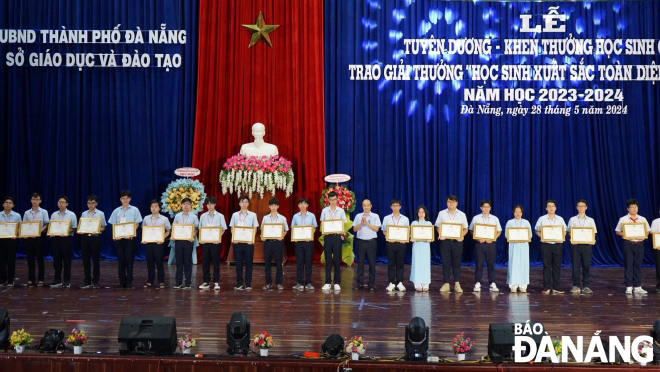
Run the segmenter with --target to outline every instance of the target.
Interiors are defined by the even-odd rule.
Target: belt
[[[377,240],[377,238],[367,239],[362,239],[356,238],[359,240],[364,242],[368,242],[372,241]]]
[[[627,241],[627,243],[633,244],[637,245],[644,244],[644,241]]]

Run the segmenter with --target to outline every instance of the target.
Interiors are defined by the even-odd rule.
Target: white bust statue
[[[244,144],[241,146],[240,153],[241,155],[252,156],[271,156],[278,155],[278,151],[277,146],[264,142],[263,138],[265,134],[265,126],[261,123],[255,123],[252,127],[252,134],[254,138],[254,142]]]

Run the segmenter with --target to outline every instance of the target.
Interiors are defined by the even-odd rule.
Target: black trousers
[[[656,264],[656,289],[660,288],[660,250],[655,249],[653,250]]]
[[[296,275],[297,283],[302,285],[311,284],[312,269],[312,265],[314,249],[314,242],[295,242],[294,244],[296,260]],[[303,282],[303,275],[305,279]]]
[[[454,282],[460,282],[461,270],[461,262],[463,251],[463,242],[459,242],[454,240],[445,240],[440,242],[440,250],[442,261],[444,283],[450,283],[451,273],[451,269],[453,272]]]
[[[233,246],[234,254],[236,262],[236,266],[237,286],[243,285],[243,267],[245,264],[245,283],[246,287],[251,286],[252,274],[253,267],[254,245],[252,244],[239,243],[235,243]]]
[[[24,243],[26,251],[28,264],[28,280],[31,282],[36,284],[38,277],[38,281],[43,282],[45,277],[44,260],[44,249],[45,241],[43,236],[32,238],[28,238],[24,239]],[[35,276],[35,260],[38,267],[38,276]]]
[[[582,264],[582,282],[585,287],[589,287],[590,281],[590,266],[592,255],[592,246],[587,244],[580,244],[576,245],[571,245],[572,267],[572,276],[573,286],[580,287],[581,280],[580,279],[580,264]]]
[[[147,283],[154,285],[154,280],[156,277],[156,270],[157,274],[158,283],[165,283],[165,278],[163,262],[164,256],[164,244],[152,243],[147,243],[145,245],[146,261],[147,259],[148,278]]]
[[[99,282],[100,272],[100,264],[99,266],[100,253],[101,239],[99,235],[94,235],[82,234],[80,240],[84,271],[84,277],[85,275],[84,283],[88,284],[97,283]],[[90,257],[92,258],[93,264],[93,278],[92,276],[90,264]]]
[[[625,270],[624,275],[626,287],[641,287],[641,266],[643,261],[644,251],[644,243],[634,243],[624,240],[623,244],[624,262]]]
[[[369,265],[369,279],[368,283],[369,287],[375,287],[376,263],[377,243],[377,239],[363,240],[355,238],[358,250],[357,286],[359,287],[363,286],[364,272],[365,255]]]
[[[326,273],[325,284],[332,284],[332,267],[334,266],[334,284],[340,284],[341,280],[341,273],[340,268],[342,252],[341,254],[342,240],[340,234],[332,234],[330,235],[325,235],[324,244],[325,266],[326,264],[325,273]]]
[[[496,243],[483,243],[475,242],[476,254],[475,280],[475,284],[481,282],[483,275],[483,268],[484,260],[486,261],[488,270],[488,277],[489,285],[495,282],[495,268],[494,266],[496,258]]]
[[[214,244],[208,243],[202,245],[203,259],[203,283],[211,283],[210,268],[211,259],[213,262],[214,269],[213,274],[213,283],[219,283],[220,269],[219,258],[220,244]]]
[[[13,283],[15,276],[16,250],[17,243],[17,239],[0,239],[0,284],[7,282],[8,283]]]
[[[72,236],[67,236],[65,237],[51,237],[52,247],[52,253],[54,269],[55,273],[53,283],[62,283],[66,284],[70,283],[72,256]],[[63,281],[62,278],[62,267],[63,269]]]
[[[389,283],[395,284],[395,285],[403,282],[404,274],[404,264],[406,252],[406,244],[402,243],[398,243],[386,242],[386,253],[388,260],[388,277]]]
[[[192,266],[192,258],[193,242],[188,241],[184,241],[176,240],[175,243],[175,247],[176,269],[175,280],[177,285],[182,284],[183,277],[185,273],[185,286],[191,286]]]
[[[283,241],[273,240],[266,240],[264,243],[265,274],[266,284],[272,284],[271,267],[271,255],[275,258],[276,271],[276,284],[282,284],[283,280],[283,269],[282,265],[283,245]]]
[[[135,259],[135,250],[134,241],[131,239],[121,239],[115,241],[115,246],[118,263],[118,277],[121,285],[127,285],[132,284],[133,278],[133,267]]]
[[[560,290],[560,271],[563,252],[563,244],[557,244],[541,243],[541,249],[543,257],[543,290],[553,289]]]

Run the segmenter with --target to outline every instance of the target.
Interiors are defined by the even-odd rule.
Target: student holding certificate
[[[550,225],[557,226],[563,226],[564,230],[564,236],[557,236],[555,241],[547,241],[541,243],[541,251],[543,255],[543,294],[551,294],[549,293],[562,294],[564,293],[560,286],[560,270],[563,253],[563,241],[565,237],[566,225],[562,217],[555,214],[557,208],[555,200],[546,200],[546,208],[547,214],[539,218],[535,226],[536,234],[543,239],[543,235],[541,232],[541,226],[546,226]]]
[[[527,292],[527,287],[529,283],[529,242],[509,242],[509,253],[507,277],[507,283],[513,293],[519,290],[524,293]],[[505,229],[514,228],[516,229],[525,228],[529,229],[528,235],[531,239],[531,225],[528,220],[522,218],[525,209],[520,205],[516,205],[513,209],[514,218],[507,222]]]
[[[450,285],[451,271],[453,268],[454,286],[455,292],[462,293],[463,291],[460,285],[461,262],[463,251],[463,240],[468,231],[468,224],[466,216],[463,212],[457,209],[458,203],[458,198],[454,195],[449,195],[446,199],[447,209],[440,211],[436,220],[435,225],[438,229],[440,244],[440,251],[442,260],[444,283],[440,290],[442,292],[450,292]],[[458,237],[454,238],[446,238],[442,233],[441,223],[455,223],[462,224],[462,228]]]
[[[643,261],[644,251],[644,240],[646,236],[627,237],[623,230],[623,224],[628,223],[632,223],[643,224],[647,233],[650,229],[647,220],[642,216],[638,215],[638,201],[635,199],[629,199],[626,203],[628,214],[620,218],[615,229],[616,234],[623,237],[623,250],[625,271],[624,276],[626,287],[626,294],[633,294],[631,293],[645,294],[648,292],[641,287],[641,266]]]
[[[284,289],[283,284],[283,270],[282,266],[283,244],[283,235],[289,230],[286,218],[278,213],[279,203],[278,199],[272,198],[269,202],[269,208],[271,213],[263,217],[261,228],[264,229],[264,224],[273,224],[278,223],[283,225],[283,233],[282,238],[266,238],[264,242],[265,276],[266,284],[261,288],[267,290],[272,288],[271,263],[271,256],[275,258],[276,272],[276,285],[277,289]]]
[[[0,287],[6,286],[9,287],[14,287],[16,252],[16,247],[17,243],[16,236],[9,238],[4,238],[0,239]],[[0,223],[16,223],[18,225],[21,221],[21,216],[13,210],[15,203],[14,197],[6,196],[3,202],[3,207],[4,211],[1,214]]]
[[[45,242],[42,234],[47,229],[49,221],[49,216],[47,210],[40,208],[42,197],[40,193],[36,192],[31,195],[31,202],[32,208],[26,211],[23,217],[23,221],[41,221],[41,235],[37,237],[23,238],[27,256],[28,268],[28,279],[27,286],[43,286],[45,274],[44,265],[44,246]],[[35,259],[38,267],[38,276],[35,276]]]
[[[411,240],[413,242],[410,281],[412,281],[415,287],[416,291],[428,292],[431,279],[431,264],[430,243]],[[429,216],[426,206],[421,205],[417,207],[416,213],[417,219],[412,222],[412,225],[425,225],[432,226],[433,224],[428,220]]]
[[[488,200],[482,200],[480,204],[481,214],[474,216],[469,226],[469,230],[472,232],[476,250],[475,283],[474,292],[481,292],[481,281],[483,274],[483,265],[485,260],[487,264],[488,270],[489,290],[493,292],[500,292],[495,282],[495,270],[494,266],[496,258],[496,241],[501,234],[502,229],[498,218],[490,213],[493,204]],[[486,237],[493,229],[495,226],[494,241],[490,235]],[[479,227],[483,227],[484,231],[479,231]],[[484,236],[478,235],[483,233]]]
[[[176,284],[172,287],[175,289],[191,289],[192,262],[192,258],[194,243],[194,230],[190,240],[175,240],[176,270],[175,280]],[[190,198],[184,198],[181,203],[183,211],[175,215],[173,222],[175,224],[190,224],[194,225],[193,230],[199,228],[199,222],[197,216],[193,213],[191,211],[192,202]],[[183,283],[184,272],[185,274],[185,286]]]
[[[330,234],[326,234],[324,239],[325,271],[325,283],[321,290],[331,290],[333,279],[331,275],[333,265],[334,267],[334,290],[340,290],[341,274],[340,268],[341,260],[341,249],[344,238],[344,233],[334,233]],[[320,221],[341,219],[345,224],[346,220],[345,211],[337,205],[338,194],[333,191],[328,194],[328,199],[330,206],[324,208],[321,214]]]
[[[59,211],[52,214],[50,219],[52,224],[54,220],[71,220],[70,233],[65,236],[51,236],[53,264],[55,273],[53,281],[50,285],[51,288],[57,287],[66,288],[70,288],[70,283],[72,256],[72,237],[74,232],[77,227],[77,219],[75,214],[67,209],[69,201],[67,197],[63,195],[58,197],[58,203]],[[62,283],[62,266],[64,270]]]
[[[656,248],[654,243],[652,241],[652,246],[654,247],[653,251],[656,264],[656,292],[660,294],[660,249]],[[654,237],[653,233],[660,233],[660,218],[657,218],[652,221],[650,232],[651,230],[651,237]]]
[[[115,241],[115,246],[118,264],[118,273],[119,283],[115,288],[122,288],[133,289],[132,280],[133,282],[133,268],[135,257],[135,247],[133,238],[129,237],[123,238],[118,238],[112,237]],[[142,222],[142,217],[139,211],[136,207],[130,205],[131,198],[131,194],[130,190],[121,190],[119,197],[122,205],[113,211],[107,223],[114,224],[132,222],[138,224]]]
[[[377,232],[381,226],[381,222],[378,214],[371,212],[372,204],[369,199],[365,199],[362,203],[363,213],[357,214],[353,222],[353,231],[356,232],[356,243],[358,251],[357,285],[356,289],[360,290],[364,289],[364,261],[365,255],[369,265],[369,273],[368,290],[375,290],[376,259],[377,247]]]
[[[389,284],[386,289],[387,292],[391,292],[396,288],[400,291],[407,290],[403,284],[404,272],[404,264],[406,252],[406,243],[400,242],[386,241],[386,251],[388,262],[388,274]],[[410,226],[409,219],[400,213],[401,203],[399,199],[396,198],[391,200],[390,206],[393,213],[386,216],[383,220],[382,228],[383,232],[387,237],[387,226]]]
[[[84,281],[80,288],[84,289],[92,287],[96,289],[100,288],[99,284],[100,272],[100,263],[99,265],[101,241],[100,233],[86,233],[78,231],[81,236],[80,243],[85,276]],[[100,232],[104,231],[107,224],[104,213],[96,208],[98,203],[98,197],[93,194],[87,197],[87,202],[88,210],[81,214],[81,219],[86,218],[101,219],[100,226]],[[93,277],[92,277],[90,265],[90,255],[93,262]]]
[[[163,241],[151,242],[145,243],[145,253],[147,261],[148,277],[147,281],[143,288],[153,288],[157,270],[157,276],[160,289],[165,289],[165,277],[163,264],[164,254],[164,239],[170,235],[171,231],[171,225],[168,218],[160,214],[161,208],[161,202],[157,199],[153,199],[150,203],[150,208],[151,214],[145,217],[142,222],[143,232],[145,227],[156,226],[163,226],[165,231]]]
[[[203,283],[198,287],[201,289],[209,289],[211,281],[210,270],[210,262],[212,258],[214,268],[213,275],[214,290],[220,290],[219,280],[220,272],[219,255],[221,244],[220,242],[216,243],[207,243],[201,244],[203,255]],[[227,227],[224,216],[215,210],[217,203],[217,199],[212,196],[208,196],[204,202],[208,210],[208,211],[202,214],[199,220],[199,227],[207,227],[212,226],[221,227],[220,240]]]
[[[293,289],[301,291],[304,289],[313,290],[314,288],[311,283],[312,269],[312,264],[314,249],[314,244],[313,239],[309,241],[298,241],[294,242],[295,253],[296,257],[296,274],[297,282]],[[305,198],[300,198],[298,202],[299,212],[294,215],[292,219],[291,226],[312,226],[318,229],[318,225],[314,214],[308,211],[309,200]],[[306,279],[303,281],[303,274]]]
[[[578,229],[588,227],[592,228],[595,235],[596,229],[595,221],[586,215],[587,203],[584,199],[579,199],[577,205],[578,215],[570,218],[568,224],[571,240],[572,274],[573,287],[570,292],[573,293],[580,293],[591,294],[594,292],[589,288],[590,280],[590,266],[592,255],[592,246],[596,243],[577,241],[574,231],[581,231]],[[582,264],[582,281],[583,287],[581,290],[580,275],[580,264]]]
[[[254,244],[242,243],[234,243],[233,248],[236,264],[236,275],[237,283],[234,290],[252,290],[251,284],[252,276],[254,249]],[[244,195],[239,198],[239,205],[241,210],[233,213],[230,222],[230,227],[237,226],[245,226],[258,227],[257,215],[248,210],[249,202],[249,198]],[[245,288],[243,288],[243,267],[245,264]]]

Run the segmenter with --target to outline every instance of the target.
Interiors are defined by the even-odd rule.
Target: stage
[[[116,262],[104,261],[101,266],[101,290],[77,289],[83,276],[81,261],[73,261],[72,289],[24,288],[27,266],[24,260],[17,260],[17,282],[20,286],[0,289],[0,303],[9,311],[12,331],[24,327],[36,340],[23,356],[0,353],[0,371],[4,363],[20,363],[34,352],[39,340],[48,329],[55,328],[67,333],[74,328],[84,329],[91,336],[83,351],[91,356],[90,362],[127,364],[136,358],[147,364],[153,357],[119,357],[117,337],[120,322],[123,316],[171,316],[176,318],[178,337],[190,332],[199,342],[193,353],[204,354],[203,363],[213,363],[207,358],[220,356],[226,349],[225,326],[234,312],[240,311],[246,313],[253,334],[265,330],[273,335],[276,347],[270,350],[270,356],[289,359],[301,356],[306,351],[317,351],[329,335],[337,333],[344,337],[359,335],[369,341],[366,356],[390,360],[400,357],[404,352],[404,326],[415,316],[422,317],[430,328],[429,355],[455,360],[451,350],[451,339],[462,330],[477,343],[472,352],[467,355],[468,360],[476,361],[487,354],[488,327],[490,323],[523,322],[527,321],[542,322],[550,336],[583,336],[587,339],[600,329],[602,336],[644,336],[660,316],[654,311],[660,304],[660,295],[655,293],[654,268],[643,268],[643,284],[649,295],[625,295],[623,283],[623,268],[592,268],[593,295],[544,295],[540,293],[542,268],[531,268],[529,293],[511,293],[506,285],[506,269],[497,269],[497,282],[501,292],[472,292],[474,267],[462,267],[464,293],[439,294],[443,268],[432,265],[432,284],[428,293],[415,292],[411,283],[406,280],[407,292],[386,293],[387,265],[377,265],[377,285],[375,291],[355,290],[355,268],[342,267],[342,291],[326,293],[320,290],[324,276],[324,267],[316,265],[313,274],[315,290],[299,292],[291,289],[295,282],[295,265],[290,263],[284,266],[284,290],[261,290],[264,283],[263,265],[255,265],[252,291],[234,291],[235,266],[221,265],[221,291],[205,290],[144,289],[140,286],[146,281],[146,263],[138,260],[135,266],[135,290],[115,289]],[[567,292],[571,287],[569,267],[562,267],[562,285]],[[196,265],[193,274],[193,285],[201,285],[201,265]],[[168,287],[173,285],[175,266],[167,266],[166,279]],[[64,363],[51,355],[39,363]],[[46,261],[48,283],[52,276],[51,261]],[[64,360],[80,360],[69,353]],[[175,365],[188,363],[174,357]],[[295,363],[313,363],[296,359],[288,362]],[[410,266],[406,265],[405,278],[409,276]]]

